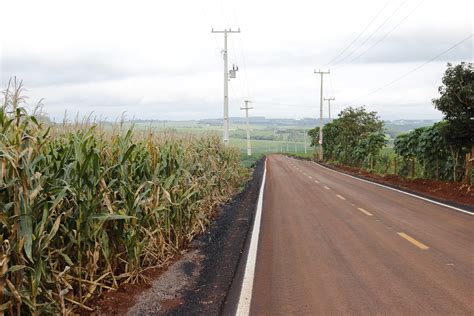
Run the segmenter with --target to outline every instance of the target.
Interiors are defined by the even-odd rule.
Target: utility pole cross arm
[[[214,30],[212,27],[211,32],[212,33],[241,33],[240,28],[237,29],[239,30],[234,30],[234,32],[231,28],[222,30]]]

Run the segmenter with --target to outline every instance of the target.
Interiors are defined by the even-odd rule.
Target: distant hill
[[[296,119],[278,118],[267,118],[263,116],[254,116],[249,118],[250,124],[283,129],[290,126],[300,126],[305,128],[319,126],[319,119],[311,118]],[[393,138],[400,134],[408,132],[416,128],[432,125],[438,121],[434,120],[386,120],[385,123],[386,132]],[[173,122],[175,127],[182,123],[183,125],[194,124],[200,124],[212,126],[222,126],[223,120],[222,118],[210,118],[208,119],[194,120],[188,121],[156,120],[135,120],[136,123],[164,123]],[[229,117],[230,124],[245,124],[245,117]],[[325,117],[322,122],[325,124],[330,121]]]
[[[437,122],[436,120],[395,120],[391,121],[385,121],[385,126],[387,133],[388,134],[393,138],[400,134],[406,133],[412,130],[417,128],[426,126],[430,126]]]
[[[274,126],[315,126],[319,124],[319,120],[314,118],[292,119],[278,119],[280,118],[273,119],[269,119],[262,116],[256,116],[248,118],[251,124],[265,125]],[[199,124],[222,125],[222,118],[217,119],[206,119],[198,120]],[[231,124],[244,124],[246,121],[246,119],[242,117],[230,117],[229,119]],[[323,119],[324,123],[328,122],[328,119]]]

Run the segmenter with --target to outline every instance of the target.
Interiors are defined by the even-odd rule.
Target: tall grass
[[[14,81],[5,91],[0,113],[0,309],[10,314],[31,314],[72,313],[80,308],[89,310],[88,301],[104,290],[115,289],[121,284],[141,280],[144,270],[164,263],[196,235],[204,231],[217,205],[229,199],[242,182],[244,173],[239,164],[238,152],[223,147],[218,138],[160,138],[150,133],[135,138],[131,129],[106,133],[95,126],[45,127],[25,110],[21,83]]]

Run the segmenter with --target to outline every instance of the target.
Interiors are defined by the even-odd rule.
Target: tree
[[[319,136],[319,127],[315,127],[315,128],[308,130],[307,135],[309,136],[310,140],[310,147],[314,147],[318,144]],[[323,133],[324,131],[324,126],[323,128]]]
[[[418,128],[408,133],[399,135],[394,142],[394,151],[405,159],[411,161],[411,174],[410,172],[411,177],[415,177],[415,172],[417,153],[417,149],[419,141],[420,136],[422,132],[422,128]]]
[[[471,178],[474,148],[474,68],[472,63],[464,63],[454,66],[449,62],[442,80],[442,84],[438,89],[440,97],[432,100],[434,106],[444,114],[444,118],[448,123],[443,127],[442,132],[454,162],[453,167],[453,175],[455,181],[457,177],[456,172],[460,156],[462,160],[462,154],[466,154],[466,167],[464,177],[465,182],[470,182]]]
[[[323,130],[324,138],[323,147],[325,154],[326,160],[334,160],[345,164],[361,166],[361,164],[366,158],[370,156],[371,162],[368,164],[372,164],[373,158],[378,155],[381,149],[386,144],[383,122],[378,117],[376,112],[369,112],[363,107],[358,108],[348,107],[339,113],[338,118],[324,125]],[[318,144],[319,138],[319,126],[307,132],[311,139],[311,146]]]
[[[382,148],[386,145],[387,141],[384,133],[378,132],[373,132],[366,137],[361,139],[355,151],[356,156],[360,161],[367,160],[370,169],[374,169],[374,158],[378,156]]]
[[[446,149],[447,148],[445,138],[442,133],[442,130],[446,124],[446,122],[440,122],[433,125],[433,126],[421,128],[421,135],[419,135],[419,141],[418,146],[416,149],[416,154],[418,158],[423,164],[424,175],[432,176],[434,174],[436,179],[440,179],[440,164],[445,162],[449,154]]]
[[[458,179],[458,171],[455,167],[459,158],[456,156],[452,157],[449,153],[445,131],[446,126],[449,124],[446,120],[429,127],[423,127],[412,130],[408,133],[397,136],[394,142],[394,151],[403,158],[405,162],[411,161],[411,177],[415,177],[415,169],[416,161],[420,162],[423,168],[423,177],[452,180]],[[408,172],[406,166],[401,171],[405,176]]]

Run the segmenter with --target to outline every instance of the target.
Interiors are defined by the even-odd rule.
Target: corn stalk
[[[151,132],[136,137],[131,129],[125,130],[120,126],[110,131],[86,121],[47,127],[39,123],[25,108],[21,82],[12,81],[4,93],[3,104],[0,108],[0,244],[0,310],[9,314],[64,314],[91,309],[88,302],[105,290],[112,290],[125,283],[136,282],[144,279],[143,272],[148,268],[162,265],[189,243],[194,237],[205,230],[217,206],[230,198],[242,183],[246,172],[239,165],[239,156],[237,151],[223,147],[219,139],[210,137],[162,137]]]

